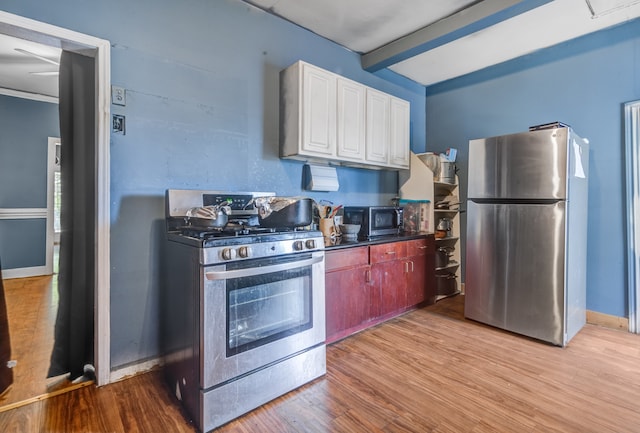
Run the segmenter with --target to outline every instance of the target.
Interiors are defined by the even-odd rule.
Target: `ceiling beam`
[[[439,21],[416,31],[361,56],[362,68],[370,72],[374,72],[473,33],[548,3],[553,0],[484,0]]]

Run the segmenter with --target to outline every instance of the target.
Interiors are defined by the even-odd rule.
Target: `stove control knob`
[[[315,249],[316,247],[316,243],[314,239],[311,239],[306,241],[306,247],[309,249]]]
[[[235,259],[236,255],[236,251],[230,248],[224,248],[221,253],[222,258],[225,260],[230,260]]]
[[[242,258],[246,258],[250,257],[251,253],[251,249],[247,246],[241,246],[238,250],[238,256]]]
[[[302,241],[298,240],[299,241],[295,241],[293,245],[293,249],[296,251],[300,251],[304,249],[304,244]]]

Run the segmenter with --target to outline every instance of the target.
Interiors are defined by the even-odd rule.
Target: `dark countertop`
[[[339,249],[356,247],[400,241],[420,239],[430,235],[433,236],[433,233],[429,232],[423,233],[405,233],[396,235],[382,236],[366,240],[344,240],[340,237],[334,239],[324,238],[325,242],[325,251],[329,251]]]

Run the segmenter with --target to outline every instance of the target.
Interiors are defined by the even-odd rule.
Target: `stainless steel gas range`
[[[326,373],[325,342],[324,247],[322,233],[285,227],[276,229],[257,227],[256,211],[251,205],[251,199],[268,193],[231,193],[215,191],[169,190],[166,195],[167,239],[164,245],[163,332],[166,376],[173,391],[202,431],[209,431]],[[201,218],[191,218],[197,208],[212,208],[216,210],[224,205],[228,220],[224,225],[203,223]]]

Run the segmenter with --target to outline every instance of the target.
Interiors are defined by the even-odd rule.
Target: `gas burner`
[[[221,238],[245,236],[260,234],[266,234],[290,231],[285,229],[281,230],[273,228],[269,228],[241,225],[228,225],[219,228],[188,226],[178,228],[178,233],[184,236],[199,239],[206,240],[216,238]]]

